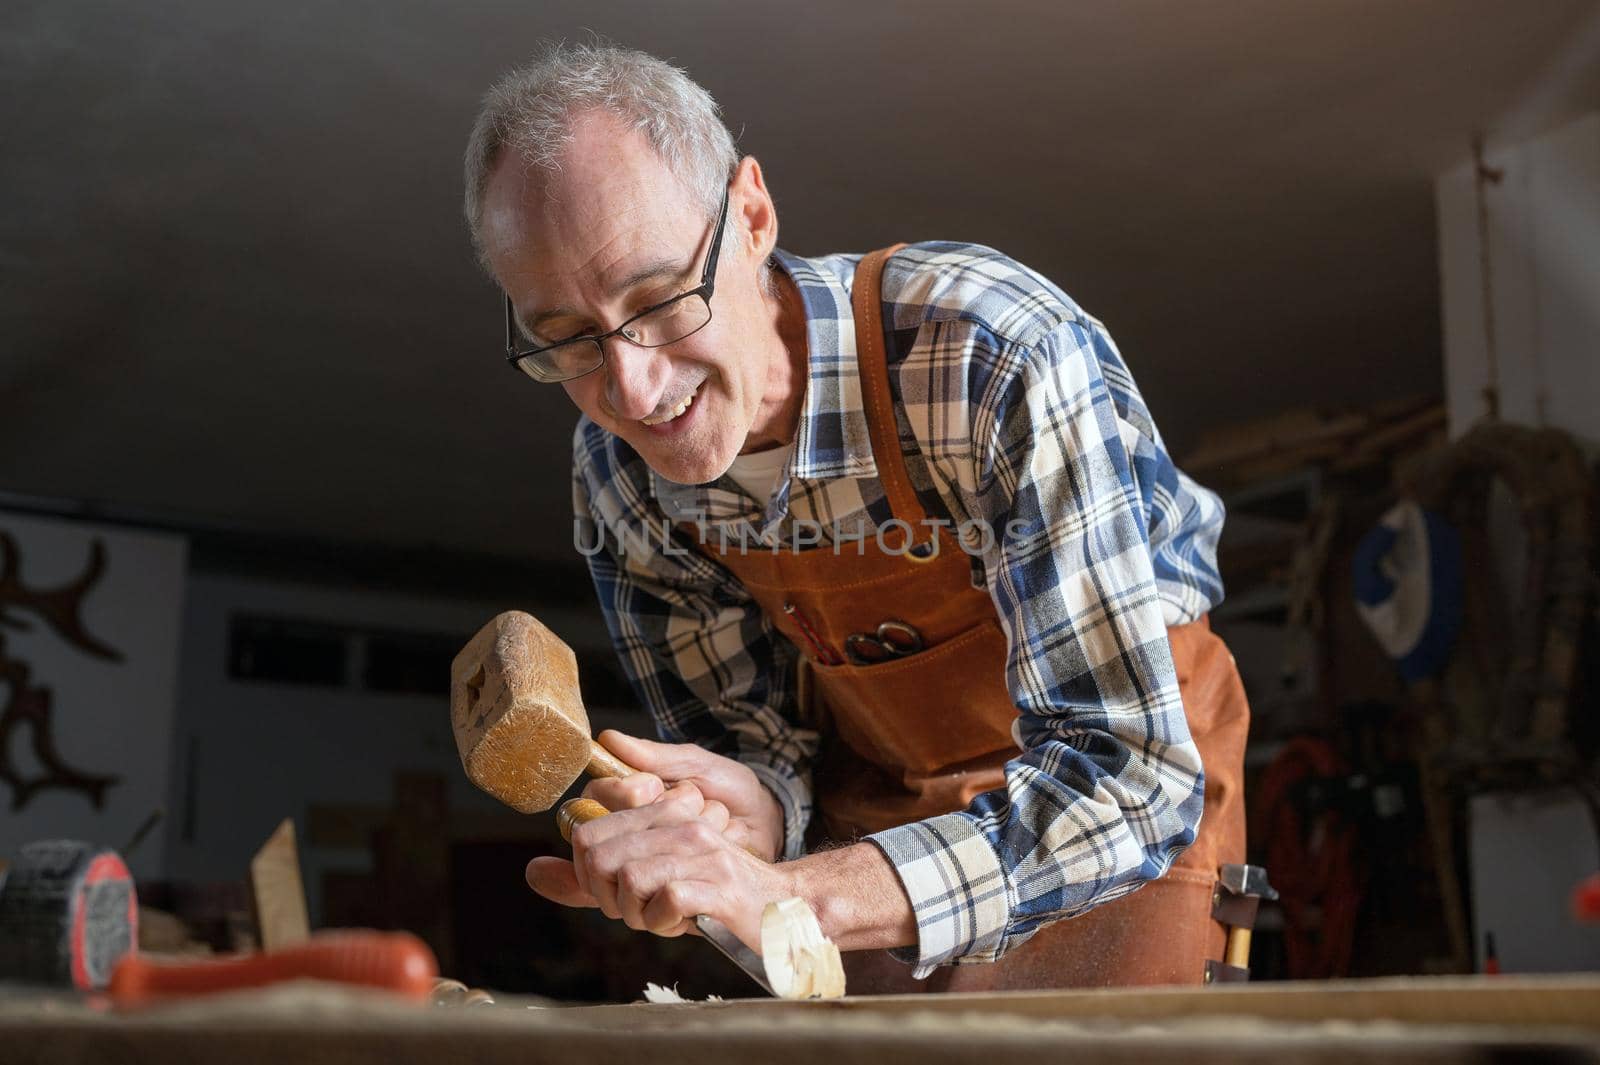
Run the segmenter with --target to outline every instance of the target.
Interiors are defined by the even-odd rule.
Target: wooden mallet
[[[477,786],[520,812],[535,813],[549,809],[583,772],[602,778],[624,778],[636,772],[592,740],[580,693],[575,656],[569,647],[529,614],[511,610],[494,617],[468,643],[452,662],[451,699],[452,727],[466,774]],[[698,930],[719,950],[769,993],[773,990],[760,957],[714,918],[701,914],[693,919]],[[601,803],[577,797],[564,803],[556,816],[562,836],[570,841],[573,827],[609,813]],[[841,969],[838,993],[843,992]]]
[[[566,790],[586,771],[593,777],[618,778],[632,775],[635,771],[594,741],[581,697],[575,655],[569,647],[530,614],[510,610],[493,618],[471,639],[453,661],[451,671],[451,717],[454,736],[465,772],[475,785],[523,814],[549,810]]]

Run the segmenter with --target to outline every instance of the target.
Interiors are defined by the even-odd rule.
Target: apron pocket
[[[883,767],[926,774],[1014,746],[1010,728],[1017,714],[1005,683],[1006,638],[995,620],[986,620],[947,640],[906,657],[863,666],[812,664],[813,674],[838,737],[860,756]]]

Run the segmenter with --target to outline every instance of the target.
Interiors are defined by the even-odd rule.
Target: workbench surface
[[[553,1008],[508,998],[491,1007],[445,1008],[417,1006],[349,988],[304,983],[183,1002],[133,1013],[116,1014],[71,998],[0,992],[0,1060],[9,1065],[113,1061],[259,1063],[493,1063],[583,1065],[757,1062],[761,1065],[886,1065],[973,1062],[1000,1065],[1042,1062],[1275,1063],[1555,1061],[1600,1063],[1600,976],[1407,979],[1251,985],[1214,988],[867,997],[812,1003],[742,1000],[734,1002]]]

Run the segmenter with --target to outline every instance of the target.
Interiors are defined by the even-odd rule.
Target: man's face
[[[485,202],[483,236],[492,268],[522,324],[541,338],[557,339],[610,330],[640,311],[697,286],[707,256],[714,220],[662,163],[644,139],[602,112],[578,119],[558,173],[530,172],[508,152],[492,173]],[[719,477],[770,413],[763,404],[774,349],[781,356],[769,306],[760,289],[760,267],[770,248],[755,246],[740,218],[742,201],[752,193],[734,179],[709,325],[690,336],[660,348],[640,348],[618,337],[604,341],[605,365],[562,386],[584,414],[631,445],[657,473],[677,483],[703,483]]]

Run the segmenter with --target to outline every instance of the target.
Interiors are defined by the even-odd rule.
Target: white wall
[[[123,848],[151,812],[167,803],[179,644],[179,622],[184,593],[186,544],[180,537],[0,512],[0,528],[19,545],[19,579],[32,590],[48,590],[74,581],[85,572],[95,538],[106,544],[106,569],[82,602],[81,620],[88,633],[122,654],[121,662],[95,657],[74,647],[27,610],[3,603],[7,617],[30,624],[30,630],[3,629],[6,657],[24,660],[30,668],[29,685],[50,690],[54,740],[64,763],[82,773],[117,775],[121,780],[107,790],[104,810],[97,810],[81,790],[40,790],[22,810],[12,810],[10,789],[0,786],[0,856],[13,855],[21,844],[35,839],[69,837]],[[159,876],[165,862],[163,832],[152,832],[128,858],[135,876]],[[31,727],[24,726],[11,732],[8,751],[13,767],[29,778],[43,771],[33,754]],[[11,700],[10,685],[0,683],[0,699]]]
[[[1600,116],[1597,112],[1525,143],[1488,150],[1485,162],[1503,176],[1484,187],[1488,238],[1488,272],[1501,418],[1514,423],[1561,428],[1575,435],[1592,456],[1600,453]],[[1474,163],[1465,162],[1436,180],[1448,410],[1452,436],[1458,436],[1486,413],[1482,390],[1490,380],[1488,335],[1484,312],[1485,279]]]

